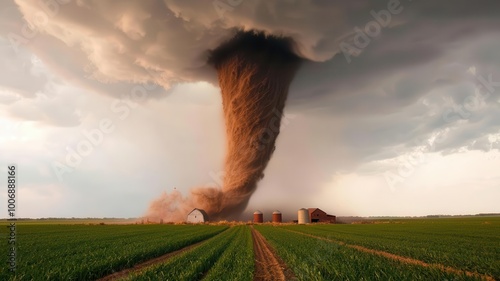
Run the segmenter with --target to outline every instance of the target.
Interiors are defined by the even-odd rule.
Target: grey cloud
[[[467,147],[470,150],[477,150],[487,152],[492,148],[492,144],[488,138],[487,136],[484,136],[471,142]]]
[[[234,33],[235,28],[264,30],[269,33],[291,36],[296,40],[304,56],[312,60],[326,62],[306,64],[295,82],[290,101],[313,100],[314,96],[354,92],[353,84],[359,87],[411,66],[428,62],[442,55],[451,44],[470,37],[478,30],[490,30],[494,19],[491,10],[499,4],[494,1],[484,1],[471,7],[464,1],[445,1],[437,5],[432,1],[401,2],[402,12],[392,15],[391,25],[382,29],[381,35],[374,38],[370,43],[352,63],[348,64],[339,49],[339,44],[355,35],[354,27],[363,29],[366,24],[375,20],[370,12],[382,10],[395,1],[320,2],[314,1],[291,2],[287,1],[244,1],[220,15],[212,2],[166,0],[165,2],[152,0],[139,2],[129,1],[112,2],[82,1],[61,5],[59,13],[49,19],[48,24],[39,27],[58,39],[58,43],[45,39],[46,47],[34,46],[39,54],[51,52],[48,46],[58,45],[46,59],[53,65],[63,68],[60,72],[72,71],[75,80],[81,80],[83,75],[76,70],[82,64],[91,65],[93,74],[109,82],[139,83],[153,80],[168,88],[177,83],[203,80],[215,83],[215,74],[205,63],[207,52],[215,47]],[[26,19],[31,20],[39,4],[34,2],[17,1]],[[61,62],[53,53],[65,53],[70,62]],[[119,90],[108,86],[100,91],[112,95]],[[85,85],[96,88],[103,88],[85,80]],[[157,73],[153,79],[147,72]],[[475,13],[465,13],[471,9]]]
[[[374,20],[370,12],[386,9],[390,1],[325,2],[309,1],[293,2],[285,1],[246,1],[224,13],[223,17],[218,14],[213,2],[185,1],[167,1],[163,2],[159,1],[122,1],[118,4],[112,2],[82,1],[61,5],[59,13],[49,19],[48,24],[39,27],[74,48],[84,50],[86,57],[96,65],[98,72],[115,81],[146,81],[151,78],[143,73],[145,69],[158,71],[165,76],[160,82],[167,87],[179,82],[206,79],[205,59],[207,51],[214,48],[234,33],[234,28],[263,30],[269,33],[280,34],[293,37],[300,47],[301,52],[306,58],[318,61],[326,61],[339,53],[339,45],[345,37],[354,36],[354,27],[363,28],[366,23]],[[456,28],[458,19],[464,21],[477,19],[491,14],[491,6],[487,8],[479,4],[474,7],[475,14],[462,15],[464,10],[456,7],[467,6],[464,2],[453,2],[452,13],[447,8],[452,2],[433,4],[429,0],[416,3],[401,2],[402,12],[391,16],[397,25],[385,28],[383,32],[396,34],[410,31],[412,36],[403,37],[423,40],[421,45],[410,41],[403,42],[417,61],[419,55],[430,51],[441,42],[456,37],[460,37],[464,30],[473,30],[490,26],[473,22],[469,24],[462,24],[462,28]],[[26,19],[31,20],[39,7],[39,3],[24,1],[17,1]],[[432,38],[427,34],[419,39],[414,30],[423,25],[422,30],[435,27],[433,20],[443,21]],[[409,23],[409,19],[417,20],[419,26],[413,27],[414,23]],[[429,7],[435,8],[434,13],[428,13]],[[485,1],[486,4],[498,5],[491,1]],[[412,48],[418,48],[420,52],[413,52]],[[400,59],[409,58],[401,54]]]
[[[73,100],[70,102],[63,102],[68,100],[68,97],[64,98],[55,98],[50,99],[46,98],[38,99],[34,102],[20,102],[13,105],[9,108],[9,112],[10,116],[23,120],[35,121],[54,126],[65,127],[72,127],[80,124],[80,117],[75,113],[76,107]]]
[[[215,74],[205,63],[207,52],[232,35],[235,28],[264,30],[269,33],[290,36],[296,40],[302,55],[307,59],[292,85],[288,104],[291,111],[305,112],[313,116],[346,119],[350,126],[343,129],[342,143],[347,143],[356,159],[370,159],[397,154],[393,147],[401,146],[408,148],[420,145],[436,131],[449,130],[448,140],[433,148],[442,151],[457,149],[496,130],[498,90],[486,100],[487,107],[476,110],[467,120],[458,119],[446,120],[442,116],[450,106],[460,105],[470,94],[477,82],[467,71],[469,67],[476,66],[478,75],[498,74],[500,69],[498,32],[496,28],[499,23],[498,13],[500,2],[485,0],[472,3],[468,1],[401,1],[403,11],[392,15],[392,21],[348,62],[338,46],[343,42],[352,42],[356,27],[363,29],[366,24],[374,20],[371,11],[386,9],[389,1],[299,1],[245,1],[220,15],[211,2],[165,0],[161,1],[122,1],[118,3],[97,1],[81,1],[62,6],[59,14],[50,19],[49,24],[42,27],[48,34],[40,34],[30,48],[64,77],[93,91],[114,96],[129,92],[135,85],[149,81],[155,81],[167,88],[177,83],[199,81],[215,82]],[[34,2],[17,1],[24,16],[29,19],[33,12]],[[166,91],[156,90],[151,97],[165,97]],[[323,124],[326,129],[333,125]]]
[[[2,74],[0,77],[0,84],[3,89],[7,91],[11,91],[16,93],[23,97],[30,98],[35,97],[35,93],[44,87],[48,79],[43,75],[31,72],[33,67],[32,60],[33,59],[32,55],[24,51],[15,52],[11,47],[9,42],[0,37],[0,65],[2,65]]]

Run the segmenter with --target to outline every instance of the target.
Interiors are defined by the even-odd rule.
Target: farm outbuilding
[[[303,224],[310,223],[310,219],[308,209],[302,208],[298,210],[298,224]]]
[[[188,214],[187,218],[187,222],[190,223],[201,223],[206,222],[209,220],[208,215],[204,210],[195,208]]]
[[[272,222],[275,223],[281,223],[282,221],[282,213],[279,211],[277,210],[272,213]]]
[[[314,223],[318,222],[327,223],[336,223],[336,216],[327,214],[327,213],[322,210],[318,208],[309,208],[308,210],[309,214],[310,222]]]
[[[256,223],[263,223],[263,213],[259,211],[255,211],[253,215],[253,222]]]

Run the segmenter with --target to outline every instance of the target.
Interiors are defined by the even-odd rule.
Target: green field
[[[126,280],[179,280],[177,281],[202,280],[221,280],[222,275],[225,280],[244,281],[246,280],[251,281],[253,277],[254,262],[253,257],[253,248],[251,235],[249,226],[235,226],[228,231],[211,239],[202,245],[190,251],[188,251],[160,265],[148,269],[133,275]]]
[[[253,280],[255,264],[251,230],[247,225],[114,225],[96,223],[88,224],[75,224],[44,221],[42,224],[17,222],[17,274],[11,274],[6,266],[8,245],[4,243],[4,254],[0,254],[0,261],[4,265],[0,271],[0,280],[94,280],[196,243],[200,243],[165,260],[143,268],[125,277],[126,280]],[[479,276],[467,276],[463,273],[447,272],[435,266],[427,267],[408,263],[354,249],[346,245],[357,245],[409,258],[431,264],[437,264],[461,270],[488,275],[500,281],[500,217],[476,217],[470,218],[386,220],[365,224],[255,225],[255,229],[261,233],[298,280],[480,280]],[[6,230],[5,223],[0,223],[2,229]]]
[[[351,244],[364,246],[368,248],[384,251],[421,260],[428,263],[437,263],[456,268],[486,274],[500,280],[500,218],[496,217],[482,218],[465,218],[402,220],[382,221],[375,224],[325,225],[307,225],[285,226],[286,229],[307,233]]]
[[[330,242],[309,237],[288,231],[278,227],[268,226],[256,226],[256,229],[261,232],[276,250],[278,254],[293,270],[299,280],[455,280],[456,277],[460,280],[480,280],[442,272],[438,269],[428,268],[412,265],[408,265],[382,257],[362,252]]]
[[[184,247],[211,237],[225,230],[227,226],[181,225],[73,225],[27,224],[17,223],[17,271],[14,276],[8,270],[7,266],[2,266],[0,273],[0,280],[92,280],[106,275],[118,270],[132,266],[138,263]],[[7,257],[7,243],[5,243],[5,255],[0,255],[0,261],[2,265],[6,265]]]

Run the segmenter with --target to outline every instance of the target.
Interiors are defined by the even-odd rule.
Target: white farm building
[[[208,220],[208,216],[206,212],[204,210],[195,208],[188,214],[187,218],[187,222],[190,223],[200,223],[207,222]]]

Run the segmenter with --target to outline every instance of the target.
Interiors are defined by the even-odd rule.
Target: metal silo
[[[310,223],[310,220],[309,213],[308,209],[302,208],[298,210],[298,224],[303,224]]]
[[[279,211],[277,210],[272,213],[272,222],[275,223],[281,223],[282,221],[282,213]]]
[[[259,211],[255,211],[253,217],[253,222],[256,223],[263,223],[263,216],[262,212]]]

